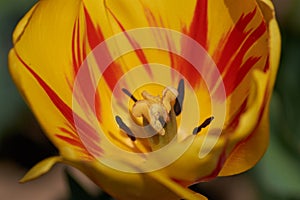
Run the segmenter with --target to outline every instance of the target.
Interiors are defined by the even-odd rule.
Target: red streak
[[[230,32],[220,41],[217,49],[221,50],[216,51],[213,57],[220,71],[223,75],[223,80],[225,87],[227,96],[229,96],[243,80],[244,78],[260,59],[262,57],[250,57],[244,62],[245,56],[248,51],[266,32],[266,25],[263,20],[254,30],[244,31],[248,25],[253,19],[256,13],[256,7],[253,11],[245,15],[243,14],[239,19]]]
[[[107,8],[109,12],[110,12],[112,16],[115,20],[120,28],[123,32],[126,37],[133,48],[134,49],[135,49],[134,51],[142,64],[144,64],[145,69],[151,78],[152,76],[153,78],[153,74],[150,67],[148,63],[148,61],[141,47],[134,39],[130,37],[126,31],[126,29],[124,27],[111,10]]]
[[[23,65],[28,70],[43,89],[45,91],[52,102],[57,108],[69,123],[75,131],[76,127],[74,121],[73,115],[77,117],[80,127],[85,136],[86,136],[91,139],[89,140],[99,141],[99,137],[96,131],[88,124],[82,119],[74,113],[73,112],[71,108],[54,92],[44,80],[27,65],[20,57],[16,51],[16,54],[18,58]],[[101,152],[101,148],[96,145],[92,147],[100,150]],[[77,146],[78,142],[73,142],[69,144],[72,144]],[[80,140],[78,135],[74,136],[75,138],[76,136],[78,141]],[[64,140],[69,143],[72,140]]]
[[[249,31],[245,33],[245,29],[254,17],[256,12],[256,8],[254,10],[246,15],[246,16],[242,15],[229,33],[225,40],[226,41],[221,40],[218,47],[222,47],[224,42],[225,42],[225,46],[222,48],[220,58],[219,57],[216,63],[221,73],[225,70],[225,68],[229,61],[249,34]]]
[[[198,0],[195,8],[194,15],[189,31],[191,37],[197,41],[203,48],[207,49],[208,43],[207,39],[208,29],[208,4],[207,0]]]
[[[88,12],[86,8],[84,8],[84,12],[86,21],[87,36],[89,44],[92,50],[98,45],[102,42],[104,42],[105,38],[102,32],[99,27],[97,29],[96,27],[93,23],[91,17]],[[110,89],[113,90],[115,85],[120,78],[123,74],[122,70],[120,66],[114,62],[107,68],[104,70],[101,65],[101,62],[95,54],[95,58],[99,68],[102,73],[102,75],[104,78]],[[106,52],[100,52],[102,53],[109,58],[111,57],[110,53],[108,48],[106,46],[105,51]]]

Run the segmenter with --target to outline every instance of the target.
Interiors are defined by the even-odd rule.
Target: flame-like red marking
[[[17,52],[16,53],[17,57],[19,60],[35,79],[38,83],[43,89],[46,93],[52,102],[57,108],[74,130],[77,128],[75,124],[73,116],[75,116],[79,123],[82,130],[83,136],[85,136],[88,140],[92,140],[92,142],[90,142],[91,148],[96,149],[98,153],[102,152],[102,149],[95,143],[99,141],[99,137],[95,129],[88,124],[81,118],[75,113],[73,113],[72,109],[60,98],[54,90],[52,90],[50,86],[34,71],[29,67],[23,59],[19,56]],[[64,141],[72,145],[75,145],[79,147],[81,147],[84,145],[79,145],[77,144],[82,143],[81,139],[78,134],[72,134],[72,138],[66,139],[67,138],[61,135],[59,138],[61,139],[65,139]]]
[[[260,37],[265,33],[266,29],[265,24],[262,22],[256,29],[248,38],[243,45],[228,68],[228,73],[224,76],[223,80],[226,87],[226,91],[227,95],[231,94],[247,74],[260,59],[260,57],[252,57],[248,58],[243,64],[243,58],[248,50],[257,40]],[[231,77],[236,77],[234,78]]]
[[[133,48],[136,55],[139,58],[140,62],[144,65],[146,72],[150,75],[148,76],[153,77],[153,74],[151,69],[149,65],[149,63],[141,47],[134,39],[135,38],[130,37],[130,36],[126,31],[126,30],[119,20],[117,18],[113,12],[108,8],[107,9],[114,19],[120,28],[123,32],[126,37]]]
[[[101,27],[97,27],[93,24],[92,19],[88,12],[86,8],[84,8],[84,12],[85,18],[86,28],[88,43],[92,50],[98,45],[102,42],[104,42],[105,38],[100,28]],[[110,89],[113,90],[115,85],[119,79],[120,79],[123,74],[121,67],[116,63],[114,62],[108,67],[107,67],[104,72],[104,69],[100,68],[105,66],[101,66],[101,62],[95,54],[95,58],[98,64],[99,68],[102,73],[102,75],[104,78]],[[111,57],[108,47],[106,47],[104,52],[100,52],[102,53],[110,59],[108,60],[113,60],[109,58]]]
[[[207,0],[198,0],[195,8],[194,15],[192,22],[189,29],[189,35],[199,43],[203,48],[207,49],[207,45],[208,45],[207,41],[208,27],[208,4]]]
[[[240,145],[247,142],[247,140],[251,140],[250,139],[253,135],[254,134],[256,133],[257,135],[256,131],[259,126],[264,114],[265,110],[267,107],[265,106],[269,100],[271,91],[267,89],[266,88],[266,92],[265,92],[263,101],[260,108],[259,113],[257,117],[257,121],[256,125],[253,130],[252,133],[248,135],[248,137],[243,140],[239,142],[238,143],[235,147],[236,148],[240,147],[238,146]],[[268,81],[268,84],[270,84],[270,81]],[[269,87],[269,86],[270,85],[266,86]],[[270,75],[269,78],[271,77]]]
[[[251,30],[245,31],[245,30],[248,25],[253,19],[256,13],[256,7],[253,11],[245,15],[243,14],[239,19],[232,29],[219,43],[217,50],[213,56],[219,70],[223,75],[223,82],[225,86],[227,97],[231,94],[242,81],[247,74],[255,65],[262,57],[250,57],[244,61],[243,60],[247,52],[266,31],[266,25],[263,20],[254,30],[250,29]]]
[[[199,43],[203,48],[207,50],[208,42],[207,36],[208,30],[208,4],[207,0],[198,0],[195,7],[194,14],[191,24],[189,28],[186,28],[184,25],[182,28],[182,32],[187,35],[189,36]],[[201,84],[203,79],[202,79],[197,70],[197,69],[184,59],[178,56],[176,56],[172,58],[172,67],[182,74],[188,80],[192,87],[194,87],[197,85]],[[182,42],[182,51],[192,54],[195,52],[189,51],[190,47],[183,43]]]
[[[216,52],[221,54],[217,56],[220,58],[218,58],[216,63],[221,73],[224,71],[228,63],[232,57],[239,48],[248,35],[250,31],[245,32],[245,30],[247,26],[251,21],[254,17],[256,13],[256,9],[254,9],[254,10],[246,15],[245,17],[244,13],[239,19],[232,29],[224,39],[220,41],[219,45],[217,46],[221,47],[220,51]],[[225,44],[224,46],[222,45]]]
[[[237,113],[233,114],[233,117],[232,118],[226,127],[226,132],[233,132],[238,125],[239,123],[239,121],[242,115],[246,110],[248,101],[248,98],[245,98],[243,102],[236,112]]]

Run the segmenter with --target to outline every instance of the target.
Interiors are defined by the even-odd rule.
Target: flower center
[[[143,119],[146,123],[150,124],[153,129],[160,135],[162,136],[166,134],[166,130],[164,128],[170,121],[170,112],[173,107],[175,103],[176,97],[178,96],[178,92],[175,88],[167,87],[163,92],[162,97],[158,96],[154,96],[145,91],[142,92],[143,100],[136,101],[132,109],[132,115],[135,117],[143,117]]]
[[[152,151],[159,149],[167,144],[176,136],[177,132],[177,124],[176,117],[181,113],[184,96],[184,81],[182,80],[178,83],[178,88],[176,89],[172,87],[166,87],[163,91],[161,95],[154,96],[154,95],[145,90],[141,92],[142,99],[138,100],[134,95],[130,93],[127,89],[123,88],[122,91],[134,101],[134,103],[131,110],[131,114],[135,121],[142,119],[142,124],[147,132],[149,132],[151,136],[147,138],[150,147]],[[133,142],[137,139],[135,135],[131,129],[125,124],[119,116],[116,116],[116,121],[120,128],[122,130],[126,133]],[[209,117],[199,126],[195,128],[191,134],[195,135],[199,132],[204,128],[209,125],[214,118],[213,117]]]

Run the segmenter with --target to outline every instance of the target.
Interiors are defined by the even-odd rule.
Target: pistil
[[[144,90],[140,95],[144,98],[139,100],[133,96],[127,89],[123,88],[122,91],[134,101],[134,104],[131,110],[132,117],[137,118],[142,118],[144,129],[149,132],[152,136],[147,138],[150,147],[152,151],[158,150],[169,143],[176,136],[177,132],[177,122],[176,117],[181,113],[184,97],[185,90],[184,87],[184,81],[180,80],[179,84],[177,89],[171,87],[167,87],[163,90],[162,95],[155,96]],[[121,117],[116,116],[116,121],[119,126],[128,136],[133,142],[137,139],[131,129],[122,121]],[[201,125],[194,128],[192,134],[195,135],[201,131],[201,129],[206,127],[213,121],[214,117],[213,116],[206,119]]]
[[[167,87],[163,92],[162,97],[158,96],[154,96],[145,91],[142,92],[143,100],[136,101],[132,109],[132,115],[137,118],[139,117],[143,117],[151,126],[158,134],[162,135],[162,136],[166,134],[166,130],[164,128],[165,124],[167,124],[170,120],[170,112],[173,107],[175,103],[176,98],[178,95],[178,93],[176,89],[169,87]]]

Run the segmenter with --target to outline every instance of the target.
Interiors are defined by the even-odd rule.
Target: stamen
[[[181,112],[182,110],[182,108],[184,97],[185,92],[184,81],[182,78],[179,82],[177,90],[178,91],[178,95],[176,99],[176,101],[174,107],[174,111],[177,117]]]
[[[201,131],[201,129],[206,127],[211,123],[214,118],[213,116],[208,118],[201,124],[201,125],[195,128],[194,127],[193,134],[195,135]]]
[[[164,118],[162,117],[164,116],[159,116],[158,121],[159,119],[159,121],[163,128],[165,126],[166,122]]]
[[[123,88],[122,87],[122,91],[128,96],[135,102],[139,101],[133,96],[134,95],[130,93],[127,89]]]
[[[119,125],[120,129],[122,129],[133,142],[134,140],[135,142],[136,138],[131,130],[123,121],[120,116],[116,116],[115,118],[118,125]]]

